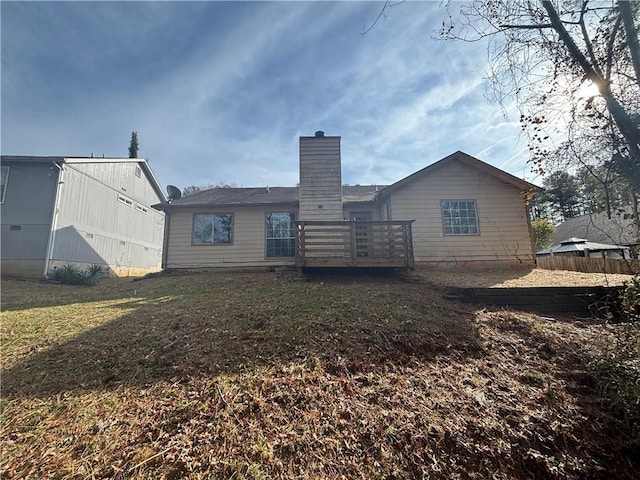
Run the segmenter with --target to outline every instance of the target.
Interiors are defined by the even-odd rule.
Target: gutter
[[[288,206],[297,207],[299,202],[295,202],[251,203],[219,204],[184,204],[176,205],[172,203],[161,203],[150,206],[157,210],[167,212],[167,214],[170,210],[193,209],[215,209],[226,208],[249,207],[267,207],[271,206],[276,207]]]
[[[52,163],[59,171],[56,187],[56,191],[52,214],[51,229],[49,235],[47,250],[45,259],[43,277],[46,278],[49,270],[50,261],[53,251],[55,240],[55,230],[56,230],[59,213],[59,205],[63,181],[63,176],[64,170],[63,166],[54,161]]]

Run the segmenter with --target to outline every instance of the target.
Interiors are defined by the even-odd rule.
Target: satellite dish
[[[180,189],[173,185],[168,185],[166,189],[168,194],[168,200],[170,201],[180,199],[182,195]]]

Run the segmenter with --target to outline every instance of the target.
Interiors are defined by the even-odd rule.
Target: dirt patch
[[[537,268],[521,268],[513,267],[501,269],[421,269],[417,275],[424,281],[435,285],[446,286],[473,287],[531,287],[554,286],[610,286],[621,285],[631,279],[632,275],[595,273],[587,273],[559,270],[548,270]]]

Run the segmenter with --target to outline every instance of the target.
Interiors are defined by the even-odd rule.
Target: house
[[[81,269],[92,264],[107,266],[118,276],[138,275],[159,270],[161,266],[164,225],[164,214],[150,206],[167,200],[147,161],[143,159],[117,158],[86,158],[15,156],[2,155],[1,160],[0,204],[1,224],[1,270],[3,275],[38,278],[65,264],[73,264]]]
[[[603,258],[626,259],[631,259],[629,247],[618,245],[594,242],[584,239],[573,237],[554,244],[552,247],[536,252],[536,256],[540,257],[545,256],[569,256],[580,257]]]
[[[612,244],[630,248],[633,258],[638,258],[640,251],[640,233],[636,231],[632,208],[628,207],[616,210],[609,218],[606,212],[582,215],[570,218],[557,226],[551,240],[555,244],[570,238],[583,238],[596,243]]]
[[[533,263],[534,256],[524,192],[536,192],[537,187],[462,152],[457,152],[391,185],[385,186],[343,186],[341,176],[341,137],[326,136],[320,131],[311,137],[301,137],[299,155],[300,187],[215,188],[155,206],[167,213],[167,232],[165,236],[164,266],[170,268],[293,265],[301,267],[324,266],[367,266],[412,267],[417,264],[454,263],[458,264]]]

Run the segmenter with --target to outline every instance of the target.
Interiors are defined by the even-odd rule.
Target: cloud
[[[2,3],[2,153],[48,155],[125,155],[131,130],[139,132],[140,154],[147,157],[161,182],[184,186],[224,181],[244,185],[296,185],[298,177],[298,137],[320,129],[343,138],[343,180],[347,183],[390,183],[460,148],[514,172],[522,170],[517,124],[505,120],[499,107],[485,100],[483,78],[484,46],[435,41],[431,37],[444,13],[436,3],[408,3],[397,7],[367,35],[361,35],[362,28],[376,16],[381,5],[367,2],[232,3],[204,2],[148,2]]]

